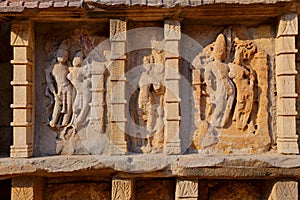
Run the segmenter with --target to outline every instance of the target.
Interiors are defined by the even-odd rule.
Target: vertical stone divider
[[[111,147],[110,154],[115,155],[126,154],[128,150],[128,144],[126,140],[126,122],[127,122],[125,113],[127,101],[126,102],[125,92],[126,78],[125,74],[126,60],[126,53],[127,25],[126,21],[118,19],[110,19],[110,30],[111,52],[111,65],[109,66],[110,80],[111,84],[110,85],[111,100],[110,102],[111,114],[110,118],[111,128]]]
[[[104,84],[104,72],[106,68],[105,63],[98,62],[94,61],[92,61],[91,70],[91,81],[92,87],[90,90],[92,94],[92,102],[90,103],[91,109],[90,123],[94,126],[96,131],[100,131],[101,135],[103,133],[104,125],[104,109],[105,105],[104,96],[105,89]]]
[[[297,50],[295,47],[295,38],[298,34],[298,13],[286,13],[281,16],[279,23],[276,40],[276,75],[277,97],[277,142],[278,152],[284,154],[299,154],[298,137],[296,133],[296,117],[297,113],[296,108],[296,101],[297,95],[295,91],[295,80],[297,72],[296,69],[296,56]]]
[[[39,177],[14,177],[16,178],[12,178],[12,182],[11,197],[12,200],[42,200],[43,198],[44,184],[44,179]]]
[[[181,117],[180,116],[180,108],[179,87],[181,78],[179,72],[179,58],[180,60],[179,51],[179,42],[181,38],[181,31],[180,22],[175,20],[165,20],[164,25],[165,54],[165,85],[166,89],[165,100],[165,118],[164,143],[164,154],[181,154],[181,143],[179,135]]]
[[[283,180],[276,182],[274,185],[268,200],[298,200],[298,182],[296,181],[286,180]]]
[[[14,50],[14,56],[11,62],[13,65],[13,81],[10,83],[13,87],[13,104],[10,106],[13,110],[13,122],[10,123],[13,128],[13,144],[10,151],[10,157],[16,158],[19,157],[30,157],[33,155],[34,133],[34,29],[33,22],[29,21],[22,22],[13,23],[11,29],[11,44]]]
[[[193,124],[192,122],[192,127],[197,126],[200,124],[201,120],[201,98],[202,94],[201,87],[201,78],[200,80],[201,74],[200,69],[193,69],[192,72],[192,79],[193,95],[191,99],[194,103],[194,107],[192,110],[193,115],[192,118],[194,122]],[[196,128],[195,128],[192,140],[194,141],[195,137],[199,136],[198,135],[199,130]],[[196,146],[193,148],[197,148],[196,145],[197,144],[193,144]]]
[[[115,177],[114,177],[112,181],[112,190],[111,199],[114,200],[134,200],[135,198],[134,193],[135,195],[134,186],[134,180],[130,179],[123,179]]]
[[[198,200],[198,179],[177,179],[176,184],[175,200]]]

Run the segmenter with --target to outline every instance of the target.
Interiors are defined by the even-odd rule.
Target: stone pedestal
[[[176,184],[176,189],[175,200],[198,200],[198,180],[196,179],[177,179]]]
[[[112,19],[110,22],[110,30],[111,52],[111,59],[112,63],[109,67],[110,75],[111,86],[110,90],[111,94],[111,99],[110,103],[111,113],[110,119],[111,125],[111,155],[125,154],[127,152],[126,129],[126,122],[127,122],[125,113],[126,107],[125,89],[126,79],[125,75],[126,57],[125,55],[126,51],[126,22],[121,20],[116,19]]]
[[[130,179],[127,179],[113,178],[112,183],[112,190],[111,199],[114,200],[134,200],[134,181]]]
[[[33,177],[17,177],[12,179],[12,184],[11,199],[14,200],[39,200],[43,199],[43,195],[44,185],[43,178]]]
[[[269,196],[268,200],[298,200],[298,182],[296,181],[279,181],[274,184],[270,197]]]
[[[34,31],[32,22],[26,21],[25,22],[12,24],[11,31],[11,44],[14,50],[14,57],[11,62],[13,65],[13,81],[10,83],[13,87],[13,104],[10,106],[13,110],[13,121],[10,126],[13,126],[13,132],[14,136],[13,146],[11,146],[11,157],[31,157],[33,153],[34,125],[34,69]]]
[[[179,43],[181,36],[180,26],[180,22],[173,20],[165,20],[164,28],[165,48],[165,84],[166,89],[165,100],[165,111],[166,115],[165,128],[164,135],[165,133],[164,142],[164,154],[181,154],[181,144],[179,134],[181,117],[180,116],[180,109],[179,86],[181,78],[179,72]]]
[[[297,113],[296,108],[296,101],[297,95],[295,91],[295,79],[297,72],[295,63],[296,59],[295,58],[297,51],[295,48],[295,38],[298,33],[298,17],[297,13],[289,13],[282,15],[279,23],[276,41],[276,74],[277,96],[277,140],[278,152],[284,154],[299,154],[298,137],[296,133],[296,117]]]

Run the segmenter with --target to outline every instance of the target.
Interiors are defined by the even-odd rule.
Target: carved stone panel
[[[114,200],[134,200],[134,184],[133,180],[127,179],[129,180],[123,179],[114,178],[112,182],[112,195],[111,199]]]
[[[198,179],[190,180],[178,179],[176,185],[176,195],[175,199],[178,200],[182,199],[193,200],[197,200],[198,198]]]
[[[166,90],[164,81],[165,69],[165,55],[162,28],[150,28],[152,27],[139,28],[137,24],[131,24],[130,28],[137,28],[139,29],[129,31],[128,48],[134,50],[128,54],[128,69],[126,74],[128,82],[127,88],[127,99],[130,99],[127,111],[127,118],[128,124],[127,131],[129,142],[129,150],[133,152],[146,153],[155,153],[162,152],[164,140],[164,121],[165,111],[164,107],[165,91]],[[137,38],[141,38],[141,42],[134,42]]]
[[[41,154],[60,154],[100,154],[106,151],[108,143],[104,125],[106,117],[104,110],[106,105],[105,88],[105,84],[108,61],[106,54],[109,49],[108,42],[105,36],[109,33],[104,32],[104,25],[94,28],[93,24],[81,25],[76,28],[69,24],[62,29],[58,24],[51,33],[43,32],[48,28],[40,24],[37,46],[38,50],[37,63],[41,67],[39,74],[45,75],[36,77],[37,81],[44,83],[41,87],[37,87],[37,96],[38,113],[44,113],[39,118],[37,130],[38,133],[43,132],[40,137],[41,141],[38,147]],[[44,145],[47,139],[48,145]],[[44,40],[46,36],[49,40]],[[41,73],[43,69],[45,73]]]
[[[43,197],[43,180],[42,178],[32,177],[17,177],[12,179],[12,184],[11,199],[14,200],[21,200],[19,199],[26,200],[33,200],[42,199]]]
[[[298,182],[296,181],[279,181],[274,184],[273,189],[268,200],[297,200],[298,198]]]
[[[192,149],[200,150],[200,152],[245,153],[254,153],[267,151],[271,143],[271,138],[269,134],[269,117],[268,112],[270,99],[275,97],[270,97],[269,79],[269,73],[272,69],[268,61],[270,56],[274,56],[273,48],[271,39],[260,43],[260,31],[264,30],[268,33],[270,38],[275,37],[269,27],[261,27],[261,30],[256,30],[244,28],[228,27],[216,34],[215,39],[210,43],[205,45],[201,51],[195,58],[192,63],[194,107],[193,112],[194,125],[196,130],[193,135]],[[253,35],[254,39],[250,40],[244,35]]]

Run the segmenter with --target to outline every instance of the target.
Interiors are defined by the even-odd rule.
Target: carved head
[[[74,67],[81,67],[83,58],[82,52],[80,51],[76,53],[73,59],[73,62],[72,63]]]
[[[237,64],[241,64],[249,62],[253,57],[253,56],[256,52],[257,48],[256,47],[252,42],[252,41],[247,40],[245,41],[239,40],[237,37],[234,41],[235,53],[234,62]]]
[[[147,71],[145,72],[149,72],[151,69],[151,56],[144,56],[143,59],[143,68]]]
[[[69,52],[68,50],[63,48],[59,48],[56,52],[56,58],[58,62],[62,63],[66,63],[67,59],[68,61]]]
[[[219,34],[215,42],[213,52],[213,56],[215,60],[222,61],[226,58],[226,45],[225,36],[223,34]]]

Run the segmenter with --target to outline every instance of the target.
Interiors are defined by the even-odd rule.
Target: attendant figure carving
[[[53,127],[61,125],[62,126],[66,126],[69,122],[72,114],[72,94],[73,88],[70,82],[67,78],[69,71],[70,63],[69,65],[68,59],[69,53],[67,48],[62,44],[58,50],[57,49],[56,56],[57,62],[53,67],[51,73],[56,84],[56,88],[52,88],[55,101],[53,111],[52,118],[49,124],[52,128]],[[62,116],[62,120],[61,124],[59,122],[60,116]]]
[[[67,77],[71,82],[74,87],[75,91],[75,98],[73,104],[73,118],[72,120],[74,128],[76,129],[80,126],[85,124],[88,120],[87,116],[89,112],[90,108],[89,104],[91,101],[91,90],[90,92],[91,87],[90,74],[87,65],[82,66],[82,64],[83,56],[81,52],[78,52],[73,59],[73,68],[71,68],[70,72]]]
[[[229,75],[233,80],[237,89],[236,105],[233,117],[233,121],[236,121],[236,128],[243,130],[247,128],[248,121],[253,108],[254,100],[254,91],[255,73],[249,63],[253,56],[256,52],[256,48],[251,41],[244,42],[236,40],[235,43],[235,54],[233,62],[229,64],[230,71]]]

